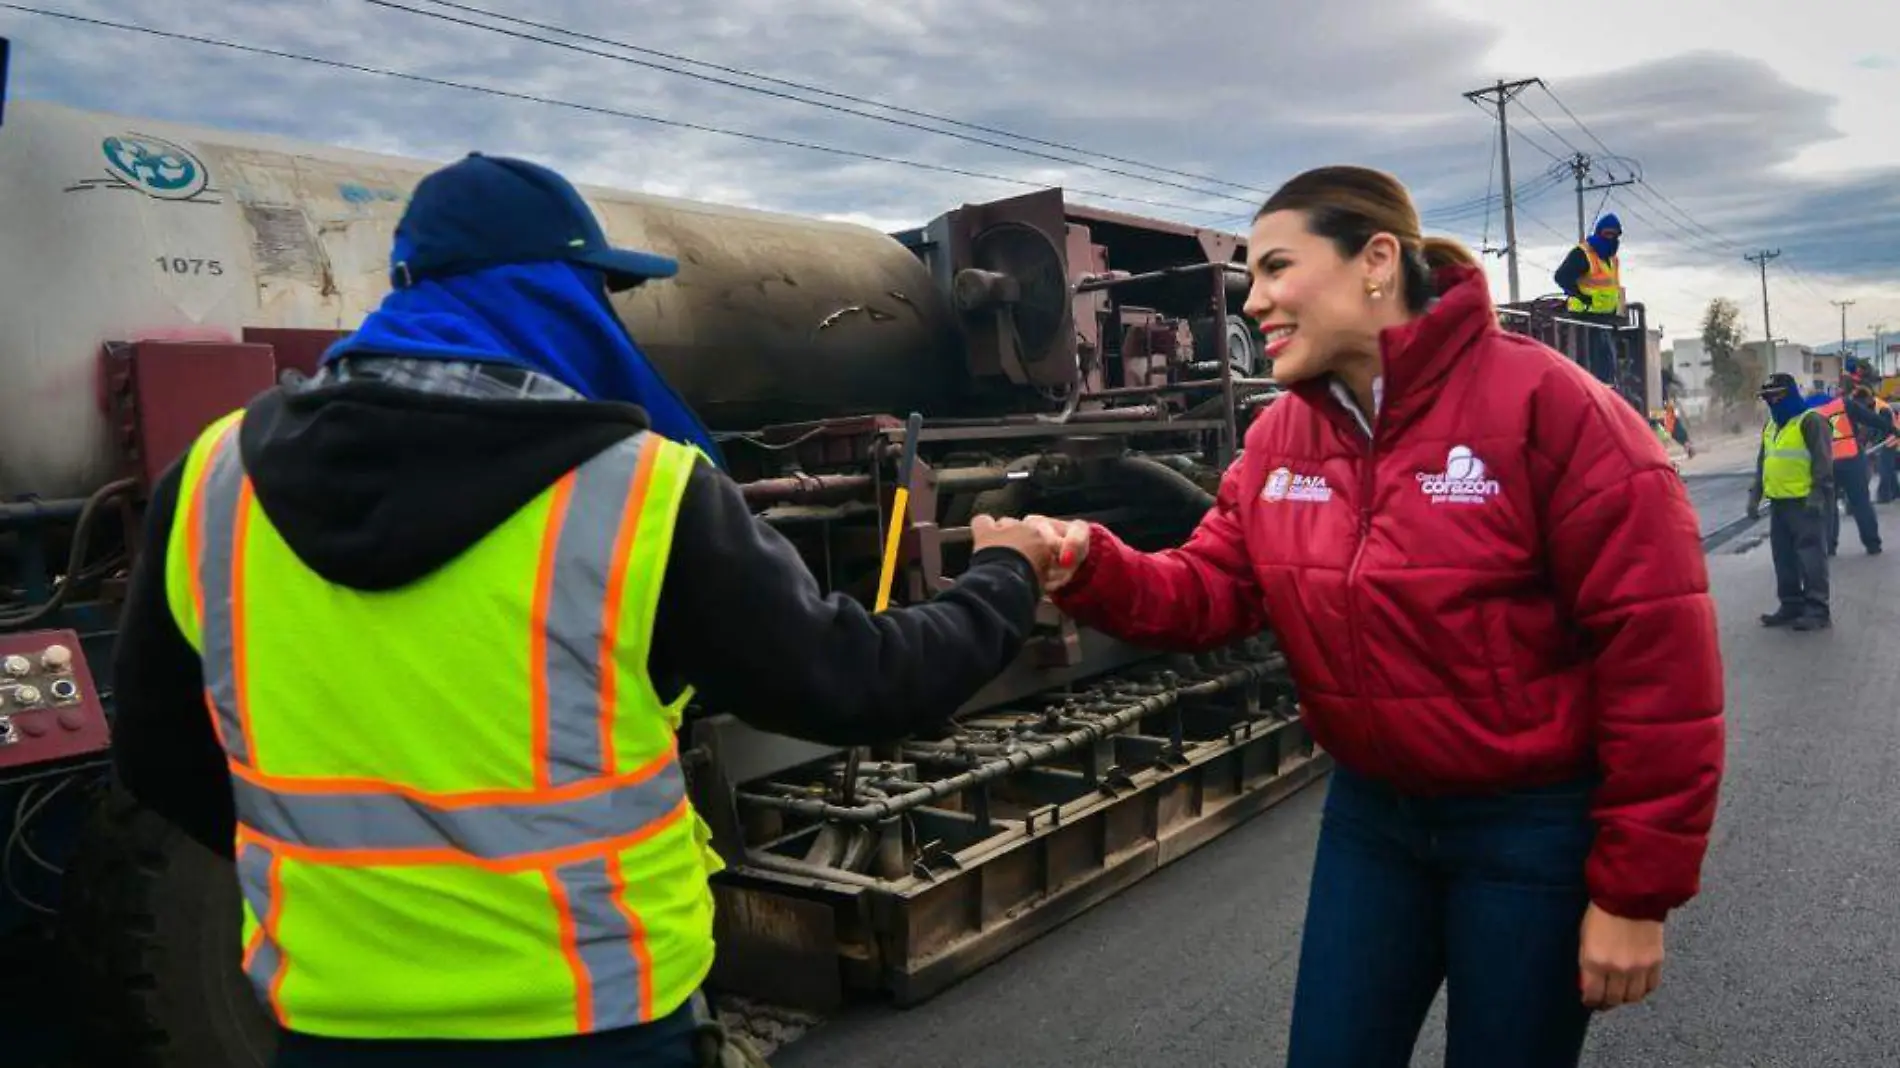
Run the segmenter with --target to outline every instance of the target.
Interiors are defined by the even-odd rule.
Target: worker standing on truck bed
[[[1641,1002],[1659,983],[1665,917],[1696,894],[1723,765],[1723,672],[1697,519],[1682,484],[1639,414],[1558,352],[1500,330],[1485,277],[1468,251],[1446,239],[1424,239],[1409,194],[1389,175],[1339,166],[1296,176],[1259,210],[1248,244],[1253,285],[1244,310],[1259,323],[1287,395],[1257,416],[1209,514],[1182,548],[1139,553],[1101,526],[1033,519],[1063,541],[1066,566],[1048,577],[1058,605],[1077,620],[1142,646],[1208,650],[1269,626],[1280,640],[1312,735],[1334,759],[1304,932],[1290,1043],[1291,1067],[1404,1068],[1440,984],[1449,983],[1448,1067],[1576,1064],[1592,1010]]]
[[[1786,372],[1770,375],[1758,392],[1768,409],[1747,512],[1750,519],[1758,519],[1764,498],[1770,506],[1770,541],[1777,582],[1778,610],[1760,617],[1764,627],[1793,626],[1795,630],[1806,631],[1828,628],[1831,619],[1825,510],[1832,505],[1835,478],[1830,426],[1823,416],[1809,408],[1794,377]]]
[[[825,596],[791,545],[751,513],[738,487],[698,452],[713,442],[656,374],[610,306],[608,293],[675,274],[675,260],[609,248],[593,214],[564,177],[526,162],[473,155],[423,179],[397,227],[390,295],[305,386],[275,388],[211,427],[156,486],[117,660],[116,765],[133,795],[236,864],[243,900],[244,971],[285,1031],[280,1066],[690,1066],[722,1039],[698,991],[714,956],[709,874],[721,866],[686,795],[674,734],[690,692],[765,729],[839,745],[893,740],[936,726],[1010,662],[1031,629],[1047,545],[1020,522],[977,523],[986,545],[955,584],[928,603],[874,615],[844,595]]]
[[[1621,389],[1613,328],[1624,316],[1624,291],[1620,275],[1620,242],[1622,231],[1619,216],[1609,212],[1599,219],[1591,235],[1574,247],[1554,273],[1553,281],[1568,297],[1566,311],[1603,325],[1587,330],[1591,372],[1614,389]]]

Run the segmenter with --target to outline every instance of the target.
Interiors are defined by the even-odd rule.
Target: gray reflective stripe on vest
[[[238,705],[232,611],[234,600],[233,543],[237,525],[237,512],[243,479],[236,423],[221,438],[208,460],[200,503],[203,526],[201,532],[202,559],[197,562],[203,596],[201,635],[206,682],[228,755],[239,763],[250,764],[251,756]]]
[[[649,778],[581,799],[449,807],[390,792],[300,794],[272,790],[233,776],[234,797],[245,824],[271,839],[316,850],[451,850],[478,860],[509,861],[558,850],[578,848],[628,835],[672,814],[686,797],[683,773],[677,762],[669,759]]]
[[[1770,448],[1765,453],[1766,458],[1785,460],[1804,461],[1810,459],[1810,453],[1806,448],[1798,449]]]
[[[593,994],[594,1029],[601,1032],[642,1023],[641,1008],[649,999],[642,996],[641,961],[632,950],[636,938],[645,936],[614,901],[618,893],[628,889],[612,877],[605,857],[566,865],[549,874],[567,896],[577,935],[575,947]]]
[[[616,538],[625,514],[648,434],[644,431],[605,450],[579,468],[558,537],[552,587],[548,604],[545,676],[548,681],[549,733],[547,752],[551,786],[562,786],[593,779],[609,772],[602,761],[611,739],[601,738],[600,680],[602,667],[600,648]],[[637,514],[626,519],[637,524]]]
[[[270,1004],[269,993],[282,964],[282,953],[268,927],[273,923],[273,881],[270,874],[276,858],[270,849],[260,844],[247,841],[240,843],[236,869],[240,889],[245,900],[252,910],[259,925],[255,952],[246,954],[245,973],[261,996]]]

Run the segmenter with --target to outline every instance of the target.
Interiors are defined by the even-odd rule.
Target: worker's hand
[[[1659,986],[1664,953],[1664,926],[1661,922],[1625,919],[1608,913],[1593,903],[1587,909],[1581,926],[1580,963],[1581,998],[1589,1008],[1606,1010],[1637,1003]]]
[[[980,513],[972,519],[973,553],[994,548],[1010,549],[1025,557],[1046,586],[1060,549],[1060,535],[1040,523],[1008,517],[999,518]]]
[[[1032,514],[1024,521],[1040,525],[1047,536],[1055,539],[1057,546],[1053,566],[1044,576],[1045,590],[1055,591],[1071,580],[1086,558],[1091,538],[1091,526],[1083,520],[1063,520]]]

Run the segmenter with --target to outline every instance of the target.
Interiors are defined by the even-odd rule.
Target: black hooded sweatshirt
[[[735,482],[702,460],[684,493],[656,617],[649,666],[658,693],[668,700],[691,684],[708,707],[730,710],[758,728],[829,744],[868,744],[901,738],[937,726],[1012,660],[1031,631],[1040,585],[1028,560],[1010,549],[981,551],[955,584],[926,603],[874,614],[844,594],[826,595],[789,542],[752,514]],[[363,590],[393,590],[430,574],[478,541],[568,471],[647,425],[644,411],[632,405],[563,400],[463,398],[355,381],[304,392],[268,391],[249,405],[238,442],[258,503],[302,562],[328,581]],[[179,632],[167,607],[163,568],[184,464],[180,459],[155,485],[115,658],[114,758],[119,777],[132,794],[218,855],[232,857],[235,822],[229,774],[205,706],[201,661]]]

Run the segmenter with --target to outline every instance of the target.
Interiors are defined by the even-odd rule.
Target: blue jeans
[[[1594,837],[1587,782],[1480,797],[1413,799],[1342,769],[1333,773],[1325,808],[1303,939],[1290,1043],[1289,1068],[1407,1068],[1422,1023],[1442,982],[1448,984],[1447,1068],[1567,1068],[1577,1064],[1591,1013],[1581,1002],[1578,956],[1580,924],[1588,903],[1583,871]]]

